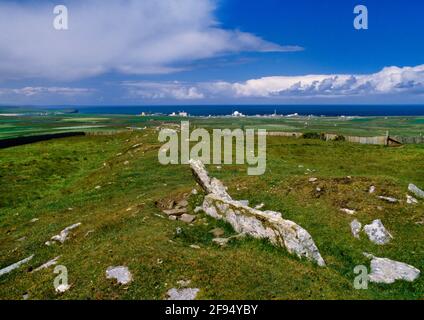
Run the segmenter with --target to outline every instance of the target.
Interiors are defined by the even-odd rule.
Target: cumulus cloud
[[[214,18],[216,0],[88,0],[67,1],[69,17],[69,30],[58,31],[53,28],[53,3],[45,1],[12,3],[8,2],[0,2],[0,78],[17,78],[28,77],[70,80],[99,75],[106,72],[117,72],[131,74],[158,74],[179,71],[186,62],[214,57],[225,54],[246,51],[273,52],[296,51],[302,49],[297,46],[284,46],[266,41],[252,34],[234,30],[224,30]]]
[[[383,94],[424,94],[424,64],[413,67],[387,67],[376,73],[359,75],[355,74],[304,75],[300,76],[274,76],[248,80],[244,82],[227,82],[223,81],[215,82],[189,83],[170,82],[160,83],[133,83],[130,85],[138,89],[132,90],[132,94],[141,96],[145,98],[169,98],[184,99],[188,97],[192,99],[215,98],[285,98],[336,97],[365,96]]]

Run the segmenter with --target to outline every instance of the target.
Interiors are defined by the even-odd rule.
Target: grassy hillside
[[[415,206],[406,204],[405,198],[408,182],[424,187],[424,145],[414,145],[392,148],[300,139],[268,138],[268,157],[266,174],[259,177],[248,177],[244,166],[207,167],[212,175],[222,179],[235,199],[249,199],[252,205],[265,203],[265,209],[280,211],[285,218],[293,220],[310,232],[328,265],[322,268],[288,254],[284,249],[276,248],[263,241],[248,239],[235,239],[226,247],[220,247],[213,243],[209,231],[218,226],[224,228],[227,236],[233,234],[231,227],[199,213],[193,226],[167,219],[156,204],[169,199],[179,199],[196,187],[188,165],[160,166],[157,159],[159,145],[155,130],[145,130],[138,133],[125,133],[112,136],[94,136],[69,138],[0,150],[0,269],[35,253],[34,259],[27,265],[0,278],[0,299],[20,299],[27,293],[30,299],[163,299],[168,289],[176,286],[178,280],[192,280],[192,286],[201,289],[198,298],[213,299],[424,299],[424,276],[412,283],[400,282],[390,285],[370,284],[368,290],[353,289],[354,267],[360,264],[369,265],[369,261],[362,255],[364,251],[408,263],[424,272],[424,225],[416,223],[424,220],[424,200]],[[357,209],[356,218],[365,224],[379,217],[395,239],[386,246],[373,245],[363,234],[360,241],[351,236],[349,224],[353,218],[339,211],[343,207]],[[33,269],[60,254],[59,264],[67,266],[72,289],[61,295],[55,294],[53,284],[54,274],[52,268],[32,273]],[[108,266],[127,265],[135,279],[129,286],[118,286],[104,276]],[[64,228],[78,222],[83,223],[63,245],[45,246],[45,242]],[[378,195],[389,195],[404,200],[398,204],[386,203],[367,192],[370,185],[376,185]],[[200,204],[203,196],[202,192],[189,198],[191,209]],[[318,185],[313,185],[308,180],[311,176],[318,177]],[[320,186],[323,191],[317,194],[315,186]],[[175,233],[178,227],[183,229],[180,234]],[[191,248],[194,243],[201,249]]]

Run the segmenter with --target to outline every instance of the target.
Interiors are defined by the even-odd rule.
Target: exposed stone
[[[17,269],[24,264],[25,264],[32,260],[34,256],[35,255],[32,255],[27,258],[22,260],[7,267],[0,270],[0,276],[2,276],[11,272]]]
[[[265,238],[275,245],[285,247],[289,252],[316,262],[319,266],[324,266],[325,264],[311,236],[307,231],[292,221],[286,220],[282,218],[281,213],[272,211],[260,211],[241,204],[240,202],[232,200],[222,183],[218,180],[214,178],[210,179],[206,170],[202,162],[197,160],[191,160],[190,164],[196,179],[208,194],[205,198],[203,204],[203,210],[210,216],[216,219],[223,220],[231,224],[237,233],[244,233],[255,238]]]
[[[213,229],[209,232],[211,233],[215,236],[213,237],[222,237],[224,235],[225,231],[221,228],[217,228]]]
[[[175,216],[180,216],[186,213],[187,211],[187,209],[186,208],[182,208],[180,209],[175,209],[167,210],[163,210],[164,213],[170,216],[172,215]]]
[[[266,204],[262,203],[260,204],[256,206],[255,205],[255,209],[259,210],[263,208],[265,205]]]
[[[122,284],[124,285],[130,283],[132,280],[132,275],[128,269],[128,268],[124,266],[120,266],[116,267],[110,266],[106,271],[106,277],[109,279],[116,279],[118,284]]]
[[[197,189],[193,189],[191,192],[192,195],[197,195],[198,193]]]
[[[343,208],[339,210],[345,213],[350,215],[354,215],[356,212],[355,210],[346,208]]]
[[[387,244],[393,238],[391,234],[387,231],[381,221],[382,220],[376,219],[378,220],[374,220],[371,224],[367,225],[364,226],[364,230],[365,232],[368,236],[369,240],[376,244],[381,245]]]
[[[420,198],[424,199],[424,191],[419,188],[415,185],[413,184],[409,184],[408,189],[408,190],[416,196]]]
[[[68,236],[70,232],[81,225],[81,223],[77,223],[75,224],[70,226],[61,231],[60,234],[56,235],[51,238],[51,240],[63,243],[66,241]]]
[[[41,270],[46,269],[54,265],[56,265],[60,257],[60,256],[57,257],[47,262],[34,270],[33,272],[36,272]]]
[[[413,197],[409,195],[406,195],[407,200],[407,204],[418,204],[418,200]]]
[[[179,220],[180,220],[186,223],[192,223],[196,218],[196,216],[188,214],[184,214],[180,216]]]
[[[188,205],[188,201],[186,200],[182,200],[178,202],[177,205],[177,206],[182,207],[187,207]]]
[[[34,223],[40,220],[37,218],[35,218],[29,221],[32,223]]]
[[[378,198],[385,201],[392,203],[397,203],[399,200],[395,198],[392,197],[380,196]]]
[[[392,260],[386,258],[382,258],[376,257],[370,254],[364,253],[365,256],[371,259],[371,273],[368,275],[371,282],[378,283],[392,284],[397,280],[404,280],[410,282],[414,281],[418,278],[420,274],[420,270],[410,265],[400,262]]]
[[[171,288],[167,293],[168,299],[166,300],[178,300],[182,301],[189,300],[194,300],[200,290],[201,289],[195,288],[187,288],[181,289]]]
[[[170,220],[175,221],[178,219],[177,216],[171,215],[169,217]]]
[[[309,179],[309,182],[313,182],[312,183],[317,181],[318,179],[314,177],[313,177]]]
[[[201,249],[201,247],[197,245],[193,245],[195,244],[191,245],[190,244],[190,248],[195,249]]]
[[[371,186],[369,189],[369,193],[371,194],[375,193],[376,189],[376,187],[375,186]]]
[[[203,208],[199,206],[194,209],[194,213],[196,213],[196,214],[203,211]]]
[[[362,224],[356,219],[352,221],[350,225],[351,227],[351,231],[354,237],[358,239],[360,238],[360,236],[359,234],[362,228]]]
[[[246,206],[249,206],[249,200],[238,200],[238,203],[239,201],[242,205]]]
[[[225,246],[229,241],[231,239],[227,238],[214,238],[212,241],[217,244],[221,246]]]

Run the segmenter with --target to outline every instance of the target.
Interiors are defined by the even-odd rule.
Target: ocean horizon
[[[153,113],[170,114],[174,112],[186,112],[193,116],[219,116],[230,115],[237,111],[247,116],[262,115],[270,115],[275,113],[279,115],[288,115],[296,113],[300,115],[331,116],[424,116],[424,105],[187,105],[183,106],[173,105],[163,105],[159,106],[91,106],[71,107],[78,110],[82,114],[123,114],[134,115],[144,113]]]

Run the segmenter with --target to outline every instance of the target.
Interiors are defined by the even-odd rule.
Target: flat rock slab
[[[200,289],[196,288],[188,288],[180,289],[172,288],[167,292],[168,300],[186,301],[195,299]]]
[[[392,203],[397,203],[399,200],[395,198],[391,197],[382,196],[378,196],[378,198],[387,202]]]
[[[109,279],[116,279],[118,283],[118,284],[122,284],[124,285],[130,283],[132,280],[132,275],[126,266],[119,266],[115,267],[111,266],[106,271],[106,277]]]
[[[184,222],[187,223],[192,223],[196,218],[196,216],[188,214],[184,214],[180,216],[179,220]]]
[[[31,255],[31,256],[18,262],[11,265],[7,267],[0,270],[0,276],[2,276],[11,272],[17,269],[24,264],[25,264],[32,260],[34,256],[35,255]]]
[[[415,185],[413,184],[409,184],[408,189],[408,190],[416,196],[420,198],[424,199],[424,191],[419,188]]]
[[[383,245],[389,243],[393,237],[392,236],[385,228],[381,221],[382,220],[376,219],[378,220],[374,220],[371,224],[367,225],[364,226],[364,230],[365,232],[368,236],[369,240],[376,244],[381,245]]]
[[[167,210],[163,210],[164,213],[170,216],[180,216],[186,213],[187,213],[187,209],[186,208],[182,208],[180,209],[175,209]]]
[[[371,259],[371,272],[369,275],[369,279],[371,282],[378,283],[391,284],[398,280],[402,280],[406,281],[411,282],[417,279],[420,274],[420,270],[410,265],[400,262],[392,260],[385,258],[381,258],[368,254],[363,254]]]

